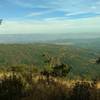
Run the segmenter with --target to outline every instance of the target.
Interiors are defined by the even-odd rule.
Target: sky
[[[65,33],[63,34],[72,33],[76,34],[78,33],[82,34],[86,33],[93,34],[100,34],[100,0],[0,0],[0,19],[3,19],[3,22],[1,26],[0,24],[0,34],[31,34],[29,33],[35,34],[39,33],[40,34],[60,34]]]

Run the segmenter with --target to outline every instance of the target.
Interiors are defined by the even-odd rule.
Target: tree
[[[45,63],[47,64],[46,68],[42,71],[41,70],[41,75],[45,76],[47,80],[47,81],[49,85],[50,80],[50,76],[55,77],[66,77],[68,73],[69,73],[72,68],[72,67],[67,64],[62,63],[58,57],[51,57],[47,54],[43,54],[42,56],[46,58]]]
[[[1,18],[0,21],[0,25],[1,25],[3,20]]]
[[[63,63],[59,65],[55,65],[54,68],[53,66],[51,70],[44,69],[41,73],[41,75],[42,75],[46,76],[47,80],[48,78],[48,81],[50,76],[55,77],[66,77],[68,73],[69,73],[72,68],[73,67],[71,67],[66,64],[63,64]]]
[[[60,77],[66,77],[69,72],[70,72],[71,68],[71,67],[66,64],[65,64],[61,63],[63,64],[57,65],[54,67],[53,68],[52,72],[52,76],[57,77],[57,76]]]
[[[100,56],[96,61],[97,64],[100,64]]]

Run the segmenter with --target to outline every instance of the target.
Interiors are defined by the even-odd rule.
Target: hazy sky
[[[14,34],[19,33],[17,34],[26,33],[24,34],[31,33],[45,33],[49,34],[60,33],[81,33],[79,34],[86,33],[100,33],[100,0],[0,0],[0,18],[4,19],[3,20],[3,24],[0,27],[0,34]]]

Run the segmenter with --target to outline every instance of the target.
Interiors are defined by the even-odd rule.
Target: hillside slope
[[[28,65],[34,65],[38,67],[43,68],[45,64],[45,62],[44,64],[45,58],[41,55],[46,54],[50,55],[48,56],[59,58],[60,60],[60,62],[65,63],[73,67],[72,68],[72,69],[68,76],[71,78],[82,77],[88,78],[92,78],[99,77],[100,75],[100,65],[96,64],[95,61],[100,53],[98,52],[97,51],[95,55],[95,51],[93,49],[85,48],[80,48],[73,46],[64,45],[46,44],[0,44],[0,66],[6,66],[19,65],[23,64]]]

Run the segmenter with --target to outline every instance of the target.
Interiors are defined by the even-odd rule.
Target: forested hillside
[[[88,79],[98,77],[99,79],[100,73],[100,65],[96,63],[97,58],[98,60],[99,54],[100,54],[98,50],[95,53],[96,49],[96,48],[93,49],[89,48],[91,49],[84,47],[86,48],[80,47],[76,47],[72,45],[64,45],[48,44],[44,43],[40,44],[38,43],[36,44],[0,44],[0,67],[2,68],[6,68],[12,66],[18,66],[22,65],[29,66],[35,66],[39,68],[44,68],[45,64],[45,58],[43,56],[44,54],[50,56],[48,57],[52,57],[55,63],[62,63],[67,64],[72,67],[72,69],[70,73],[68,75],[69,78],[72,78],[83,77]]]

